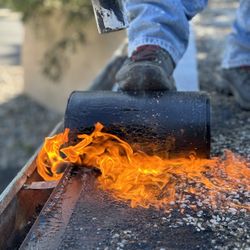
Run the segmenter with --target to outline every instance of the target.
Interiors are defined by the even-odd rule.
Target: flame
[[[69,130],[67,129],[62,133],[50,138],[46,138],[44,145],[37,158],[37,165],[39,174],[46,180],[59,180],[62,176],[60,169],[62,165],[70,163],[85,166],[98,168],[102,173],[98,179],[100,188],[111,192],[115,198],[129,201],[132,207],[141,206],[147,208],[151,206],[161,209],[169,209],[170,206],[178,204],[190,197],[197,202],[190,206],[196,207],[202,202],[202,206],[223,207],[238,207],[250,209],[250,204],[245,201],[242,203],[232,198],[235,195],[240,191],[249,194],[250,186],[250,167],[249,162],[227,150],[224,157],[215,157],[211,159],[199,159],[192,155],[188,158],[172,159],[163,159],[157,156],[150,156],[140,151],[135,153],[130,145],[116,136],[108,133],[102,132],[103,126],[97,122],[94,132],[90,135],[84,134],[78,136],[80,142],[73,146],[62,147],[68,140]],[[227,199],[231,195],[231,199]]]

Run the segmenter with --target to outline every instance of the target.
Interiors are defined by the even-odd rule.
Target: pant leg
[[[130,26],[128,30],[129,46],[128,48],[130,56],[137,47],[145,44],[158,45],[169,52],[176,64],[178,63],[187,48],[189,35],[189,25],[188,21],[196,14],[205,7],[207,0],[126,0],[126,6],[128,13],[130,22]]]
[[[195,15],[202,11],[206,6],[208,2],[208,0],[182,0],[182,4],[184,8],[184,11],[188,19],[188,20],[192,19]]]
[[[233,25],[233,29],[231,33],[228,38],[223,60],[222,65],[223,68],[229,68],[250,65],[250,0],[241,0],[240,5],[237,11],[236,15],[236,19]]]

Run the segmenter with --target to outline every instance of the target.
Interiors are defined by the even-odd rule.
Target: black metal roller
[[[134,93],[124,93],[105,91],[90,92],[73,92],[69,99],[65,115],[65,128],[70,128],[71,132],[72,138],[79,133],[91,133],[96,122],[101,122],[105,127],[105,131],[117,135],[131,144],[134,149],[146,151],[149,154],[156,154],[162,156],[175,157],[186,156],[194,152],[198,157],[207,158],[210,156],[210,104],[208,96],[204,93],[192,92],[166,92]]]

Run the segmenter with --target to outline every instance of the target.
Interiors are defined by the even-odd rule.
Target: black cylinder
[[[203,93],[193,92],[168,92],[134,93],[119,93],[107,91],[98,91],[96,92],[73,92],[69,99],[65,115],[65,128],[70,128],[71,132],[71,138],[75,138],[78,133],[91,133],[95,123],[100,122],[105,126],[105,131],[116,135],[130,143],[135,150],[142,150],[149,154],[156,154],[162,157],[174,157],[187,156],[194,152],[198,157],[207,158],[210,156],[210,104],[208,96]]]

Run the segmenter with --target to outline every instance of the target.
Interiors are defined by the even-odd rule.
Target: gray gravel
[[[42,107],[25,95],[19,95],[0,105],[0,149],[1,147],[0,156],[0,192],[11,181],[18,171],[22,168],[29,158],[33,155],[35,151],[42,143],[44,138],[52,129],[60,119],[61,116]]]

